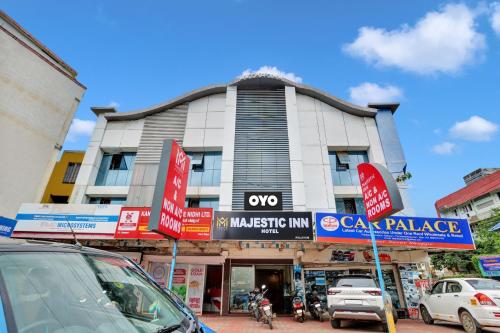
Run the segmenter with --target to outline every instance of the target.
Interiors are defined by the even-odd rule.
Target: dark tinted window
[[[377,288],[377,286],[375,282],[372,278],[368,277],[340,277],[336,282],[334,286],[335,287],[339,288],[340,287],[352,287],[356,288],[360,287]]]

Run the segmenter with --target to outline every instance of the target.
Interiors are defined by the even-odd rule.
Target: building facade
[[[436,201],[435,206],[438,216],[450,218],[460,218],[467,219],[472,226],[476,223],[490,217],[494,209],[500,208],[500,169],[496,168],[491,168],[487,169],[478,169],[463,177],[466,186]]]
[[[63,61],[5,13],[0,10],[0,84],[0,152],[2,159],[0,166],[0,185],[4,190],[0,192],[0,215],[14,218],[21,204],[25,202],[40,202],[47,183],[61,149],[75,112],[86,89],[76,78],[77,72]]]
[[[67,204],[71,195],[85,152],[83,151],[64,151],[54,167],[44,192],[41,203],[50,203]]]
[[[356,167],[361,162],[374,162],[387,166],[395,177],[406,171],[406,163],[393,118],[398,105],[371,105],[367,107],[356,106],[314,88],[275,77],[258,75],[241,78],[228,84],[208,86],[155,106],[132,112],[117,112],[112,108],[93,107],[97,123],[84,158],[68,205],[81,208],[90,204],[109,204],[104,206],[151,207],[163,141],[174,138],[189,155],[191,160],[187,192],[186,206],[208,208],[220,212],[245,213],[245,195],[251,192],[280,193],[281,213],[294,214],[305,212],[334,212],[350,214],[365,214]],[[302,288],[307,295],[316,289],[326,298],[326,289],[339,273],[374,273],[373,256],[369,245],[337,244],[319,244],[312,241],[283,241],[270,235],[265,241],[249,240],[244,236],[239,240],[180,241],[177,274],[203,271],[203,311],[225,314],[246,311],[248,290],[265,282],[270,288],[271,299],[278,314],[290,312],[291,288]],[[421,276],[427,262],[427,251],[398,247],[382,248],[385,278],[396,308],[415,306],[415,297],[404,283],[409,275]],[[99,240],[89,240],[87,244],[115,251],[124,251],[142,264],[161,283],[166,283],[173,242],[168,240],[118,240],[109,235]],[[175,275],[174,286],[187,300],[191,300],[191,278]],[[405,184],[400,185],[405,208],[401,215],[414,215]]]

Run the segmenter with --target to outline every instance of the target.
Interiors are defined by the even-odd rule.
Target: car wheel
[[[341,327],[341,320],[337,319],[333,319],[332,318],[331,323],[332,328],[337,329]]]
[[[483,331],[482,330],[477,322],[468,311],[465,310],[460,313],[460,320],[464,329],[467,333],[480,333]]]
[[[398,318],[399,320],[398,316],[397,311],[396,312],[393,308],[393,316],[394,324],[397,324]]]
[[[433,318],[431,316],[425,306],[421,306],[420,310],[421,312],[422,318],[425,324],[432,325],[434,322]]]

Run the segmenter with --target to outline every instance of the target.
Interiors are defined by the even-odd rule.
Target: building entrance
[[[293,265],[279,263],[278,265],[265,263],[258,263],[254,264],[234,263],[231,265],[229,302],[229,311],[232,313],[248,312],[249,294],[255,287],[261,288],[261,286],[265,284],[268,290],[266,296],[273,305],[273,312],[280,314],[287,314],[291,313],[291,298]],[[265,262],[270,260],[261,260]]]
[[[273,306],[273,311],[278,314],[290,313],[291,291],[291,274],[289,266],[271,266],[259,265],[255,267],[255,278],[256,286],[259,287],[265,284],[268,290],[266,295]]]

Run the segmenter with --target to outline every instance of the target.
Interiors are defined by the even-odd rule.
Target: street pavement
[[[318,321],[308,320],[304,323],[295,322],[291,317],[278,317],[273,320],[274,328],[272,332],[301,333],[311,332],[320,333],[326,332],[331,333],[339,332],[354,333],[383,332],[381,326],[376,324],[363,322],[351,322],[345,323],[341,329],[334,330],[330,325],[329,320],[322,323]],[[257,322],[248,317],[218,316],[202,316],[200,319],[211,328],[218,333],[247,333],[270,332],[269,326]],[[464,333],[464,330],[458,325],[443,324],[427,325],[420,321],[410,320],[399,320],[397,324],[397,333],[409,332],[416,333]],[[500,329],[485,330],[484,332],[500,333]]]

